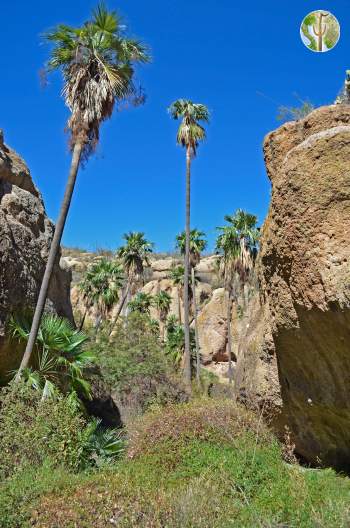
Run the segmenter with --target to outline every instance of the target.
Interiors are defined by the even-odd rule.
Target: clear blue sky
[[[345,69],[350,67],[350,0],[292,1],[174,0],[108,0],[108,7],[121,11],[132,34],[141,37],[152,48],[153,62],[139,70],[139,78],[148,95],[146,106],[114,114],[113,119],[102,127],[101,142],[97,153],[80,173],[64,237],[64,244],[92,248],[100,246],[114,248],[120,244],[122,234],[129,230],[143,230],[159,251],[172,250],[174,235],[184,227],[184,151],[175,145],[176,125],[167,115],[166,108],[175,99],[183,97],[207,104],[213,114],[207,139],[193,165],[192,225],[206,231],[213,245],[215,226],[222,224],[223,215],[240,207],[256,214],[263,221],[269,202],[270,187],[265,171],[261,148],[264,135],[278,125],[276,120],[277,104],[256,94],[260,91],[281,104],[295,104],[294,91],[320,105],[333,101],[343,81]],[[1,57],[1,113],[0,126],[4,129],[6,141],[24,157],[43,196],[49,216],[56,219],[65,183],[70,160],[64,128],[68,113],[60,96],[61,82],[59,75],[52,77],[48,86],[41,89],[38,73],[46,59],[49,49],[40,42],[40,33],[58,23],[79,24],[88,18],[91,9],[96,3],[91,0],[61,0],[57,2],[12,0],[1,5],[2,29],[0,33]],[[308,12],[320,8],[330,10],[339,20],[342,32],[340,41],[334,50],[321,54],[311,52],[300,42],[299,29],[301,21]]]

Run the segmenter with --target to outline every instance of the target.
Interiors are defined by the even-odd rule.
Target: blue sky
[[[332,103],[342,84],[345,70],[350,67],[350,0],[281,2],[272,0],[243,2],[228,0],[154,0],[144,1],[108,0],[108,6],[121,12],[132,34],[141,37],[152,48],[153,62],[139,70],[138,76],[148,96],[146,106],[114,114],[113,119],[102,127],[101,142],[96,154],[80,173],[64,237],[64,244],[90,248],[119,246],[123,232],[142,229],[159,251],[173,250],[175,234],[184,227],[184,202],[185,164],[184,151],[175,145],[176,125],[167,114],[166,108],[175,98],[184,97],[206,104],[212,113],[207,142],[199,148],[198,158],[193,162],[192,225],[206,231],[212,247],[215,236],[215,226],[222,224],[224,215],[240,207],[256,214],[262,222],[268,209],[270,189],[263,162],[262,143],[265,134],[278,126],[276,118],[278,104],[291,105],[296,103],[294,92],[318,105]],[[13,0],[2,4],[1,57],[1,112],[0,127],[4,129],[6,142],[24,157],[43,196],[49,216],[55,220],[58,213],[70,160],[64,128],[68,113],[60,96],[61,82],[59,75],[51,77],[49,85],[44,90],[40,85],[38,72],[47,58],[49,48],[39,40],[42,32],[60,22],[76,25],[87,19],[91,8],[97,3],[90,0],[62,0],[58,2]],[[311,52],[301,42],[299,32],[301,20],[310,11],[321,8],[332,12],[341,24],[341,37],[336,49],[322,54]]]

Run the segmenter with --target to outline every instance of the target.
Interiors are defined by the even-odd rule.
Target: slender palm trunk
[[[126,288],[126,289],[120,303],[116,314],[111,324],[109,335],[110,336],[119,318],[126,300],[129,293],[130,286],[130,282],[128,282]]]
[[[178,286],[177,290],[178,306],[178,315],[179,323],[181,326],[182,322],[181,307],[181,298],[180,289]]]
[[[79,331],[82,331],[86,318],[88,312],[88,308],[85,308],[85,310],[80,323],[79,327]]]
[[[191,187],[191,153],[190,148],[188,146],[186,156],[186,225],[185,229],[186,237],[185,251],[184,272],[184,322],[185,344],[185,352],[184,373],[186,382],[190,387],[191,383],[191,361],[190,338],[189,313],[189,268],[190,246],[190,205],[191,193],[190,195]]]
[[[200,380],[200,353],[199,338],[197,318],[197,303],[196,299],[195,278],[195,271],[193,266],[191,269],[192,278],[193,300],[194,321],[195,325],[195,331],[196,353],[196,377],[198,384]]]
[[[165,334],[166,318],[160,316],[160,334],[161,342],[164,343],[165,341]]]
[[[232,307],[232,295],[230,289],[228,292],[227,298],[228,296],[227,303],[227,351],[229,362],[228,375],[229,379],[229,383],[232,383],[233,379],[233,375],[232,352],[232,340],[231,329]]]
[[[76,143],[74,147],[69,175],[59,216],[55,229],[45,270],[35,310],[30,333],[24,354],[18,371],[16,377],[16,381],[19,381],[23,370],[29,365],[34,345],[36,341],[41,319],[44,309],[53,269],[56,261],[64,228],[74,189],[78,172],[81,155],[83,147],[83,143]]]

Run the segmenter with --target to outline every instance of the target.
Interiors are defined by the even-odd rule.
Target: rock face
[[[266,137],[264,147],[266,166],[272,185],[272,200],[268,216],[264,226],[261,247],[261,282],[272,325],[272,335],[276,351],[284,411],[283,415],[294,435],[297,451],[311,462],[321,461],[339,468],[350,470],[350,206],[350,106],[337,105],[317,109],[302,120],[286,124]]]
[[[15,368],[23,348],[7,342],[5,338],[5,327],[8,316],[24,308],[34,306],[37,298],[53,231],[53,225],[47,217],[42,199],[32,180],[28,169],[24,162],[14,151],[4,144],[2,135],[0,135],[0,379],[7,375],[9,370]],[[69,297],[70,283],[70,270],[61,268],[58,260],[53,275],[47,302],[47,308],[54,311],[72,320],[72,311]]]
[[[214,290],[212,297],[203,308],[198,317],[198,333],[200,337],[200,342],[202,361],[204,365],[214,362],[218,362],[229,361],[226,350],[227,338],[227,324],[226,322],[227,304],[224,287]]]
[[[282,406],[274,341],[271,332],[269,308],[262,303],[257,292],[250,301],[240,325],[238,333],[238,345],[235,382],[235,393],[237,400],[259,412],[263,412],[264,416],[269,420],[278,421]]]

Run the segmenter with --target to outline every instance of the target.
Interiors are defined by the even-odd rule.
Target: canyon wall
[[[28,168],[22,159],[10,148],[4,143],[2,131],[0,137],[0,378],[1,382],[8,379],[8,372],[17,367],[24,347],[15,342],[9,343],[5,336],[5,329],[9,316],[24,309],[34,307],[38,294],[53,233],[54,227],[46,214],[42,198],[33,182]],[[72,320],[73,316],[70,302],[70,280],[71,274],[68,268],[60,268],[59,257],[55,266],[47,301],[47,309],[55,312]]]

